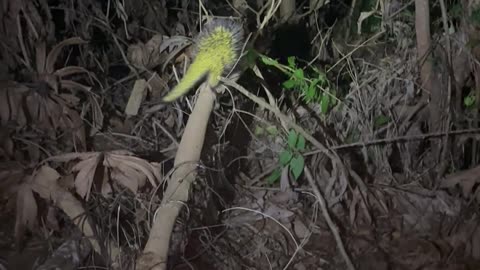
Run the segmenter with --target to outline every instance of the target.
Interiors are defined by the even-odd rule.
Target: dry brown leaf
[[[0,126],[0,157],[4,156],[3,157],[8,160],[13,156],[14,152],[14,145],[13,141],[10,136],[10,131],[5,127]]]
[[[26,149],[28,153],[29,161],[37,163],[35,162],[38,162],[40,160],[41,152],[38,146],[29,144],[29,145],[26,146]]]
[[[125,110],[125,114],[128,116],[133,116],[137,115],[142,102],[145,96],[147,88],[147,84],[145,80],[143,79],[139,79],[137,80],[136,80],[132,90],[128,101]]]
[[[47,132],[52,139],[56,139],[57,129],[61,128],[63,132],[73,133],[73,141],[80,150],[85,149],[86,145],[86,137],[82,119],[77,111],[71,107],[78,104],[79,99],[72,96],[67,96],[59,92],[59,80],[61,77],[76,74],[85,73],[90,77],[96,77],[83,68],[74,66],[61,68],[54,73],[54,65],[63,47],[70,45],[87,43],[79,38],[71,38],[61,42],[54,47],[46,57],[46,43],[40,43],[36,45],[36,56],[37,74],[33,76],[34,83],[29,84],[30,89],[25,85],[14,82],[2,82],[0,85],[0,121],[4,125],[11,121],[16,121],[21,128],[27,124],[27,118],[25,115],[29,116],[28,120],[35,125],[35,127]],[[90,92],[90,87],[68,80],[61,80],[60,83],[64,84],[66,88]],[[99,113],[99,106],[95,106],[95,119],[94,123],[99,127],[103,121],[103,114]],[[55,90],[53,93],[49,88],[49,86]]]
[[[187,46],[189,45],[189,41],[187,38],[178,36],[176,37],[167,37],[160,35],[155,35],[145,44],[143,43],[138,43],[134,45],[129,45],[127,56],[129,60],[134,66],[149,69],[154,67],[164,62],[164,66],[176,55],[181,51]],[[161,54],[167,50],[173,48],[177,48],[167,56]]]
[[[60,227],[58,220],[56,217],[56,215],[57,211],[55,207],[49,206],[48,209],[46,219],[46,225],[49,226],[47,227],[56,231],[59,231]]]
[[[72,190],[75,188],[74,181],[75,179],[74,174],[68,174],[63,176],[57,181],[57,182],[60,188],[64,189],[65,190]]]
[[[81,84],[71,80],[62,80],[61,79],[60,84],[63,89],[67,89],[71,91],[79,90],[85,92],[90,93],[91,91],[91,87]]]
[[[37,72],[41,74],[45,72],[46,51],[46,47],[45,42],[40,42],[36,44],[36,46],[35,50],[36,50],[35,54],[36,60],[36,64]]]
[[[22,109],[22,101],[24,94],[30,90],[26,86],[10,81],[5,82],[0,82],[0,118],[2,125],[6,125],[9,121],[13,121],[17,122],[19,126],[25,125],[26,121],[25,115]]]
[[[155,170],[151,164],[144,160],[136,157],[130,156],[113,154],[109,154],[108,160],[117,160],[124,165],[126,165],[135,168],[135,169],[140,171],[145,174],[152,185],[153,187],[157,187],[156,181],[161,179],[161,175],[157,175],[157,170]]]
[[[55,94],[51,94],[46,98],[36,95],[37,98],[26,97],[31,101],[29,107],[33,109],[37,105],[39,110],[36,114],[38,118],[34,121],[38,124],[52,136],[54,138],[57,128],[63,129],[65,132],[72,133],[77,141],[73,141],[81,149],[86,149],[86,144],[85,131],[83,126],[83,122],[77,111],[70,109],[66,102],[62,97]]]
[[[45,86],[49,86],[50,88],[54,90],[54,93],[59,93],[59,85],[58,78],[54,75],[53,74],[41,73],[42,74],[37,74],[35,79],[38,83],[43,84],[45,84]]]
[[[71,168],[71,172],[77,172],[74,183],[77,193],[88,200],[93,181],[97,167],[102,160],[101,158],[103,155],[103,163],[104,169],[103,173],[104,177],[102,181],[102,194],[108,194],[111,190],[110,181],[114,181],[136,193],[138,189],[146,184],[146,179],[148,179],[152,186],[156,187],[161,178],[161,172],[156,163],[152,164],[140,158],[132,156],[132,152],[121,150],[104,153],[99,152],[81,153],[71,153],[55,156],[48,159],[46,161],[68,162],[76,160],[81,160]]]
[[[64,94],[60,94],[59,97],[51,97],[56,100],[58,99],[56,98],[61,98],[64,102],[72,106],[77,106],[79,104],[80,100],[81,99],[71,94],[62,93]]]
[[[66,106],[61,106],[65,104],[55,102],[54,100],[50,99],[45,99],[46,106],[42,107],[46,109],[45,115],[46,121],[50,122],[49,123],[49,126],[52,126],[55,131],[59,126],[59,121],[57,121],[61,119],[65,116],[63,115],[65,112]],[[66,126],[68,127],[63,127],[64,129],[71,128],[71,126]]]
[[[30,95],[25,98],[26,106],[26,107],[28,114],[36,124],[38,124],[42,125],[42,123],[39,123],[40,115],[40,106],[39,97],[38,97],[35,95]]]
[[[477,260],[480,259],[480,228],[477,226],[471,238],[471,247],[472,257]]]
[[[296,217],[293,223],[293,224],[295,235],[301,239],[303,239],[307,237],[312,233],[311,231],[304,223],[299,217]]]
[[[44,161],[66,162],[72,161],[76,159],[84,160],[89,159],[99,154],[98,152],[85,152],[81,153],[67,153],[50,157]]]
[[[122,168],[122,170],[121,170],[117,168],[113,168],[111,173],[111,177],[130,190],[135,194],[137,193],[139,185],[139,179],[141,178],[146,179],[146,176],[130,168]]]
[[[5,126],[10,118],[10,114],[8,98],[8,92],[6,89],[0,88],[0,122],[2,126]],[[1,84],[0,86],[1,88]]]
[[[139,44],[130,45],[127,52],[127,56],[132,65],[136,67],[144,68],[147,66],[148,62],[146,60],[144,56],[146,51],[145,45],[142,43],[137,43]]]
[[[68,119],[69,123],[68,128],[74,130],[75,139],[77,139],[78,140],[74,143],[78,146],[76,147],[80,146],[80,149],[86,149],[86,143],[87,145],[86,138],[85,130],[83,127],[83,122],[79,114],[75,111],[71,109],[66,109],[67,112],[66,117],[61,118],[64,119]]]
[[[40,167],[33,176],[31,183],[31,188],[43,198],[43,199],[48,200],[55,199],[55,193],[57,189],[58,185],[57,181],[61,178],[60,174],[54,169],[46,165]]]
[[[65,40],[59,43],[55,46],[53,48],[49,53],[46,60],[45,67],[45,71],[51,75],[54,71],[54,65],[61,51],[65,46],[72,45],[84,44],[88,42],[78,37],[74,37]]]
[[[76,191],[80,196],[88,201],[91,189],[93,182],[93,180],[97,166],[100,160],[100,154],[96,155],[96,156],[86,160],[81,161],[75,165],[72,169],[72,171],[79,171],[75,179],[75,185]]]
[[[458,184],[461,187],[463,196],[467,197],[473,192],[473,188],[475,184],[480,183],[480,166],[459,172],[451,175],[442,180],[440,187],[443,188],[449,188],[453,187]]]
[[[95,75],[90,73],[84,68],[76,66],[64,67],[54,72],[54,64],[64,47],[70,45],[83,44],[87,42],[77,37],[74,37],[63,41],[53,47],[47,57],[46,52],[46,44],[43,42],[36,44],[36,73],[32,78],[34,82],[27,85],[14,82],[4,82],[0,83],[0,122],[5,125],[9,121],[16,121],[21,128],[27,124],[27,115],[29,116],[28,120],[34,124],[35,128],[39,128],[46,132],[54,139],[58,128],[64,129],[63,132],[72,132],[77,140],[76,144],[81,145],[80,149],[85,148],[86,142],[84,131],[83,122],[78,112],[71,107],[78,104],[79,99],[72,96],[68,97],[59,91],[63,83],[67,89],[80,90],[90,92],[90,87],[70,80],[61,80],[62,77],[77,74],[86,73],[90,79],[95,79]],[[98,124],[103,121],[103,115],[98,113],[98,106],[96,106],[95,119],[94,123]]]
[[[155,73],[152,73],[147,83],[148,83],[153,98],[159,98],[168,88],[168,82],[167,84],[168,79],[165,73],[161,77],[157,72],[153,72]]]
[[[16,162],[3,162],[0,167],[0,196],[6,198],[7,198],[15,194],[26,176],[25,172],[21,165]]]
[[[73,74],[85,73],[90,76],[90,72],[86,69],[82,67],[78,66],[68,66],[59,69],[54,72],[54,75],[59,76],[60,78],[68,76],[75,75]]]
[[[191,46],[192,42],[188,38],[184,36],[173,36],[165,39],[160,48],[160,52],[161,51],[167,50],[169,53],[162,62],[163,64],[161,70],[163,73],[167,64],[171,62],[173,58],[175,58],[179,53],[183,51],[183,57],[179,57],[183,59],[179,62],[175,61],[175,63],[180,63],[184,62],[186,56],[191,59],[193,54],[195,50],[195,46]]]
[[[283,193],[284,192],[288,190],[291,189],[290,183],[289,172],[289,166],[285,166],[282,170],[281,174],[280,183],[280,189]]]
[[[101,182],[101,193],[103,196],[107,196],[107,195],[112,193],[112,187],[110,181],[108,170],[105,167],[103,171],[103,176]]]
[[[22,184],[17,192],[16,209],[15,234],[15,238],[18,245],[21,241],[27,228],[32,230],[36,224],[36,220],[38,211],[38,207],[31,188],[29,184]]]
[[[109,154],[123,155],[127,156],[131,156],[135,155],[131,152],[127,150],[123,150],[121,149],[119,150],[114,150],[109,152]]]
[[[91,109],[93,116],[93,126],[90,132],[90,136],[94,136],[97,131],[102,129],[104,120],[104,116],[100,105],[95,98],[92,97],[90,101]]]

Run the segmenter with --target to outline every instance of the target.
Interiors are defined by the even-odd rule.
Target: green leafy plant
[[[377,128],[378,128],[386,124],[391,121],[390,117],[386,116],[382,114],[378,116],[374,119],[374,127]]]
[[[475,106],[476,99],[475,94],[471,93],[469,95],[464,98],[464,104],[467,109],[470,109],[475,107],[474,104]]]
[[[276,60],[264,55],[260,55],[261,61],[265,64],[276,68],[288,76],[288,79],[282,83],[282,87],[287,90],[293,90],[299,92],[305,102],[310,103],[315,102],[319,103],[323,114],[327,113],[329,108],[335,105],[337,100],[335,93],[330,87],[330,83],[325,74],[325,73],[314,67],[309,67],[308,72],[303,69],[298,67],[297,62],[295,57],[288,57],[288,65],[283,65]]]
[[[476,26],[479,26],[480,24],[480,8],[478,9],[474,9],[471,14],[469,20],[472,23]]]
[[[267,179],[267,182],[270,184],[277,182],[281,175],[282,171],[287,166],[290,172],[291,172],[294,179],[298,180],[303,171],[304,167],[304,158],[301,153],[301,152],[305,150],[305,138],[301,134],[297,134],[294,130],[290,130],[288,136],[287,147],[280,153],[278,166]]]
[[[254,132],[255,136],[259,136],[263,135],[270,136],[277,136],[279,132],[275,125],[270,125],[266,127],[256,126]]]

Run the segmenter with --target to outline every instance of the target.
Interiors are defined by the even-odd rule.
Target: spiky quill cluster
[[[184,95],[196,85],[205,79],[211,87],[217,86],[220,81],[221,76],[229,72],[233,68],[239,57],[243,46],[244,32],[241,24],[229,19],[217,19],[212,20],[204,25],[203,31],[199,35],[195,43],[196,49],[196,55],[194,60],[177,86],[163,98],[163,102],[171,102]]]

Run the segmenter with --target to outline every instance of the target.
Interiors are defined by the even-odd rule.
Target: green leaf
[[[268,184],[274,184],[281,176],[282,170],[280,168],[276,168],[266,179]]]
[[[317,83],[318,85],[318,80],[316,79],[311,82],[311,83],[308,87],[304,94],[305,96],[305,100],[308,102],[310,102],[314,100],[316,95],[317,90],[316,87]]]
[[[279,160],[281,165],[284,166],[288,164],[291,160],[293,156],[293,153],[290,151],[283,151],[280,155]]]
[[[470,95],[464,98],[464,104],[467,108],[473,106],[475,103],[475,97],[472,95]]]
[[[299,135],[298,138],[297,145],[296,143],[296,148],[298,151],[302,151],[305,150],[305,138],[301,135]]]
[[[261,59],[264,64],[271,66],[278,66],[279,64],[277,60],[270,58],[264,55],[261,55]]]
[[[328,81],[326,76],[323,72],[319,72],[318,74],[318,78],[319,82],[323,83],[322,84],[322,85],[326,83]]]
[[[288,56],[288,64],[291,68],[295,68],[296,67],[295,58],[294,56],[290,56],[289,58]]]
[[[296,69],[293,74],[296,79],[299,80],[304,80],[304,73],[302,69]]]
[[[299,155],[295,157],[290,161],[290,169],[296,181],[298,179],[302,173],[304,168],[304,160],[303,156]]]
[[[258,54],[255,50],[251,49],[247,51],[246,60],[248,68],[249,67],[253,67],[256,63],[257,59],[259,55]]]
[[[382,126],[390,121],[390,118],[389,117],[384,115],[379,115],[381,116],[376,117],[374,123],[374,127],[377,128],[381,126]]]
[[[284,82],[282,83],[284,84],[282,84],[285,89],[290,89],[294,87],[295,87],[296,83],[294,80],[288,80]]]
[[[307,91],[309,86],[307,81],[305,80],[301,81],[300,82],[300,89],[302,92],[306,92]]]
[[[278,134],[278,130],[276,126],[272,125],[270,127],[269,125],[266,129],[267,133],[271,135],[276,135]]]
[[[328,110],[330,101],[330,96],[328,94],[324,94],[321,99],[320,105],[321,107],[321,112],[324,114],[326,114]]]
[[[315,92],[310,89],[305,93],[304,100],[308,103],[309,103],[313,101],[315,96]]]
[[[322,73],[317,67],[313,66],[311,66],[311,68],[314,72],[318,74]]]
[[[337,104],[337,100],[336,98],[332,98],[331,101],[331,105],[334,106]],[[332,90],[331,92],[330,90],[330,94],[334,97],[336,97],[336,91]]]
[[[288,144],[291,149],[294,149],[296,145],[298,137],[297,133],[292,129],[291,129],[288,136]]]
[[[262,127],[258,126],[256,126],[255,129],[254,133],[256,136],[260,136],[260,135],[264,134],[264,129]]]

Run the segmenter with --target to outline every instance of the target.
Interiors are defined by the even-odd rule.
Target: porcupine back
[[[197,38],[195,44],[195,58],[182,79],[176,87],[163,98],[163,101],[168,102],[172,101],[185,94],[201,81],[206,78],[210,86],[214,87],[218,85],[221,76],[230,71],[237,61],[240,55],[243,45],[243,40],[244,32],[241,24],[229,19],[223,19],[216,18],[205,24],[203,29]]]

